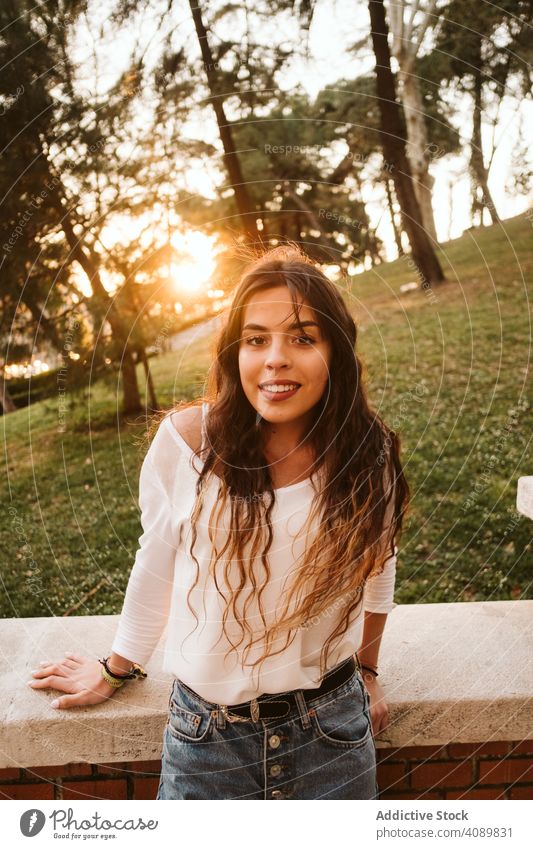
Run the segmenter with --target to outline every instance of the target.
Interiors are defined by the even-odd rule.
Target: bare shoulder
[[[199,450],[201,443],[201,433],[202,411],[201,404],[180,409],[172,413],[170,417],[172,425],[193,451]]]

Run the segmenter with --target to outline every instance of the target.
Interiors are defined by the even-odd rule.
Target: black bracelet
[[[143,668],[139,664],[133,663],[129,672],[121,675],[114,673],[109,669],[108,664],[109,657],[99,660],[109,676],[117,680],[123,680],[121,681],[132,680],[141,677],[146,679],[147,674]]]

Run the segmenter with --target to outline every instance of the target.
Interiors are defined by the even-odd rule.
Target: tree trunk
[[[422,279],[422,287],[427,288],[444,280],[444,275],[430,239],[423,225],[420,209],[413,187],[410,167],[406,152],[406,144],[399,105],[396,100],[395,85],[390,63],[390,52],[388,42],[388,29],[386,21],[383,0],[369,0],[369,8],[371,23],[372,39],[376,62],[377,95],[380,109],[382,145],[387,162],[386,166],[393,178],[399,203],[402,211],[404,226],[409,238],[414,262]]]
[[[413,178],[413,185],[420,209],[424,227],[433,244],[437,244],[437,238],[432,205],[432,193],[434,180],[429,171],[428,143],[423,104],[418,77],[414,74],[414,62],[400,68],[399,78],[402,82],[402,101],[405,115],[408,145],[407,152]]]
[[[71,250],[72,256],[80,264],[90,283],[93,293],[93,298],[96,302],[97,308],[110,324],[114,340],[119,344],[121,352],[120,365],[122,375],[123,397],[123,410],[124,414],[136,413],[142,410],[142,406],[132,349],[128,341],[128,330],[116,308],[102,283],[97,263],[85,251],[82,243],[75,234],[69,211],[63,206],[59,193],[55,192],[53,197],[54,202],[61,215],[61,224]]]
[[[496,209],[488,184],[488,170],[485,166],[484,159],[481,127],[482,109],[482,78],[480,69],[481,63],[481,41],[479,41],[479,61],[473,71],[474,83],[474,101],[470,167],[474,186],[473,195],[475,199],[477,186],[481,191],[481,224],[483,224],[483,207],[488,210],[493,224],[500,223],[500,218]]]
[[[148,358],[144,346],[139,351],[138,356],[143,365],[145,373],[148,393],[148,399],[150,407],[153,412],[159,410],[154,384]]]
[[[386,190],[388,207],[395,241],[399,257],[403,256],[404,252],[401,240],[401,230],[398,229],[395,218],[394,208],[391,187],[389,177],[384,180]]]
[[[123,413],[127,415],[139,412],[142,408],[137,379],[136,366],[132,353],[130,349],[124,349],[124,354],[121,360],[121,369],[123,396]]]
[[[423,3],[417,2],[412,4],[406,0],[388,0],[390,26],[392,37],[392,52],[398,62],[400,87],[399,94],[404,111],[408,144],[406,152],[409,160],[414,181],[414,190],[420,207],[423,223],[430,238],[435,245],[437,241],[432,205],[432,191],[434,181],[429,172],[429,163],[427,129],[419,78],[416,74],[416,61],[426,32],[433,24],[434,15],[437,4],[436,0],[427,0]]]
[[[205,27],[202,18],[202,11],[198,0],[189,0],[190,7],[199,43],[211,97],[211,103],[215,113],[220,137],[224,151],[223,158],[235,196],[236,204],[243,227],[249,238],[257,243],[261,241],[256,221],[257,214],[253,207],[242,172],[240,164],[233,140],[231,128],[225,113],[222,96],[219,90],[217,74]]]
[[[4,415],[15,411],[16,407],[14,403],[11,398],[4,375],[0,371],[0,406]]]
[[[369,256],[372,267],[382,262],[382,257],[380,256],[378,242],[376,236],[375,230],[372,229],[363,196],[361,181],[358,172],[354,172],[353,177],[356,184],[359,196],[361,200],[360,224],[361,240],[361,257],[364,266],[366,256]]]

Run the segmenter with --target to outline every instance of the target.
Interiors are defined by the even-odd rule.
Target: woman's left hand
[[[384,692],[376,677],[370,673],[363,673],[363,680],[369,696],[371,722],[373,735],[376,736],[387,727],[388,723],[389,714]]]

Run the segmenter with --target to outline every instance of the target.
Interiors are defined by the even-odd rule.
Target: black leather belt
[[[298,708],[294,690],[279,694],[266,694],[247,702],[230,706],[220,705],[220,709],[223,715],[229,722],[256,721],[263,719],[283,718]],[[326,675],[319,688],[307,689],[302,689],[301,692],[306,703],[316,698],[326,694],[346,683],[358,667],[353,655],[344,662]]]

